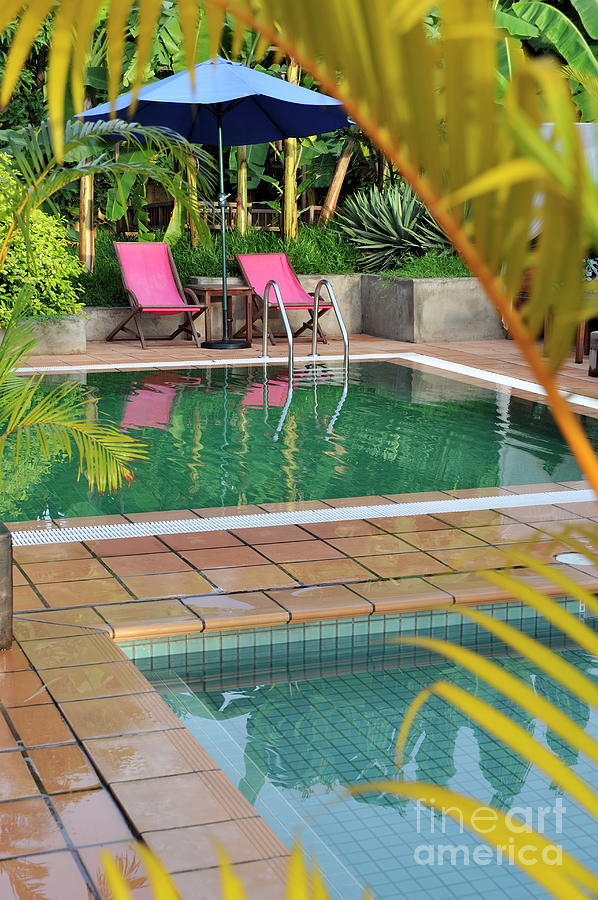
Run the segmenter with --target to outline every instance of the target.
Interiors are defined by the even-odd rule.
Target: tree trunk
[[[247,156],[247,149],[246,144],[238,147],[237,193],[236,228],[242,234],[246,233],[248,225],[248,200],[247,191],[248,179]]]
[[[198,204],[197,189],[197,160],[191,155],[187,169],[187,176],[191,194],[190,200],[192,209],[197,213],[199,208]],[[196,248],[200,244],[197,226],[192,216],[188,216],[191,247]]]
[[[332,180],[319,219],[319,224],[327,224],[334,214],[350,162],[353,151],[356,141],[356,137],[350,137],[347,141],[337,162]]]
[[[284,178],[283,201],[283,235],[285,240],[291,240],[297,238],[298,228],[297,199],[297,166],[298,158],[296,138],[289,138],[284,141]],[[291,83],[298,84],[300,72],[299,67],[294,61],[290,60],[287,68],[286,79]]]

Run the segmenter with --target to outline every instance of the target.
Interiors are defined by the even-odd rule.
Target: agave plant
[[[337,216],[338,225],[360,252],[366,271],[379,272],[393,268],[405,254],[420,254],[435,249],[447,248],[448,240],[409,185],[402,183],[388,186],[383,192],[375,185],[347,199],[342,213]]]

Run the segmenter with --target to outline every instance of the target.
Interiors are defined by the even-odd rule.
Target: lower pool
[[[187,637],[124,647],[170,706],[287,845],[297,836],[322,867],[333,897],[352,900],[368,885],[377,900],[444,900],[448,898],[539,898],[545,894],[505,859],[475,853],[481,842],[452,822],[387,793],[373,792],[349,798],[343,786],[396,777],[394,754],[397,732],[409,703],[419,691],[441,677],[465,687],[510,716],[552,750],[588,784],[598,789],[596,770],[585,757],[516,706],[456,666],[392,642],[394,636],[417,633],[445,637],[487,654],[567,713],[590,734],[598,739],[598,714],[525,661],[508,655],[505,648],[453,613],[438,611],[408,615],[290,626],[282,628]],[[596,824],[588,814],[525,761],[443,701],[430,700],[417,717],[408,746],[405,777],[446,786],[515,813],[590,865],[595,861]],[[484,608],[558,650],[567,661],[594,680],[598,680],[598,659],[568,645],[563,635],[530,610],[512,602]],[[577,603],[566,601],[567,609],[583,616]],[[598,631],[598,620],[591,618],[586,621]]]
[[[135,481],[116,494],[100,494],[76,479],[77,462],[59,458],[43,463],[33,448],[3,480],[0,519],[15,520],[141,512],[481,487],[578,479],[580,474],[545,405],[390,362],[352,363],[346,389],[338,369],[322,365],[296,370],[295,391],[289,396],[288,371],[275,367],[246,367],[137,372],[87,373],[86,384],[96,396],[99,420],[108,417],[149,445],[149,460],[134,464]],[[581,417],[593,445],[598,448],[598,419]]]

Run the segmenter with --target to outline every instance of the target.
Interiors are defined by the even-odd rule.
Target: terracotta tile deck
[[[351,598],[357,592],[354,585],[393,580],[378,596],[394,591],[403,598],[397,608],[404,608],[404,587],[422,578],[430,585],[433,578],[489,567],[510,567],[509,550],[517,541],[534,538],[537,555],[550,562],[563,547],[550,538],[563,527],[576,528],[592,526],[598,507],[595,503],[560,504],[432,515],[380,517],[373,520],[247,528],[199,533],[21,547],[14,548],[18,606],[16,633],[23,640],[59,638],[55,646],[47,639],[46,657],[32,660],[45,668],[60,667],[71,651],[67,641],[60,650],[60,640],[81,626],[90,629],[102,627],[117,640],[218,629],[274,624],[292,620],[295,600],[306,589],[324,588],[317,596],[324,598],[329,585],[352,585]],[[326,598],[321,609],[323,618],[346,614]],[[346,498],[345,506],[368,502],[368,498]],[[563,490],[563,484],[543,485],[545,490]],[[413,499],[413,495],[394,496],[396,500]],[[469,491],[450,492],[465,497]]]
[[[99,861],[101,849],[108,849],[123,868],[134,872],[139,897],[146,896],[145,874],[129,841],[141,838],[163,858],[186,900],[218,894],[213,839],[225,843],[237,872],[249,886],[249,896],[282,900],[286,849],[120,650],[119,640],[403,612],[508,600],[508,592],[492,585],[470,569],[488,565],[512,571],[511,547],[518,539],[535,538],[535,551],[561,572],[592,590],[598,590],[598,570],[553,563],[560,544],[550,537],[560,527],[588,527],[597,513],[594,503],[435,515],[387,518],[304,526],[295,525],[15,548],[15,567],[20,593],[13,650],[0,655],[0,833],[8,835],[0,852],[0,897],[25,900],[33,872],[49,898],[89,898],[90,885],[109,900]],[[529,583],[558,596],[564,591],[535,573],[520,568],[515,571]]]
[[[58,638],[33,638],[0,655],[3,670],[0,682],[0,890],[1,900],[91,900],[96,897],[110,899],[100,864],[100,853],[106,849],[133,880],[135,897],[151,897],[145,874],[130,842],[142,838],[155,850],[161,849],[170,871],[187,873],[187,886],[180,884],[182,900],[196,900],[198,895],[192,876],[205,870],[208,880],[213,879],[217,841],[227,844],[233,862],[271,865],[286,859],[288,851],[184,727],[111,639],[86,627],[71,625],[72,636]],[[282,897],[282,871],[273,866],[268,877],[273,896]],[[38,665],[49,692],[42,698],[31,690],[42,686],[32,662]]]

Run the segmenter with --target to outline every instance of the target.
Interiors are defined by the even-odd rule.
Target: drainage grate
[[[563,491],[464,498],[449,498],[445,500],[379,504],[375,505],[224,516],[220,517],[183,519],[147,522],[75,527],[51,527],[45,529],[13,532],[13,543],[18,546],[148,536],[159,534],[172,534],[226,530],[249,528],[351,521],[384,517],[430,515],[453,512],[493,509],[503,509],[551,504],[585,502],[592,501],[596,498],[591,490],[563,490]]]

